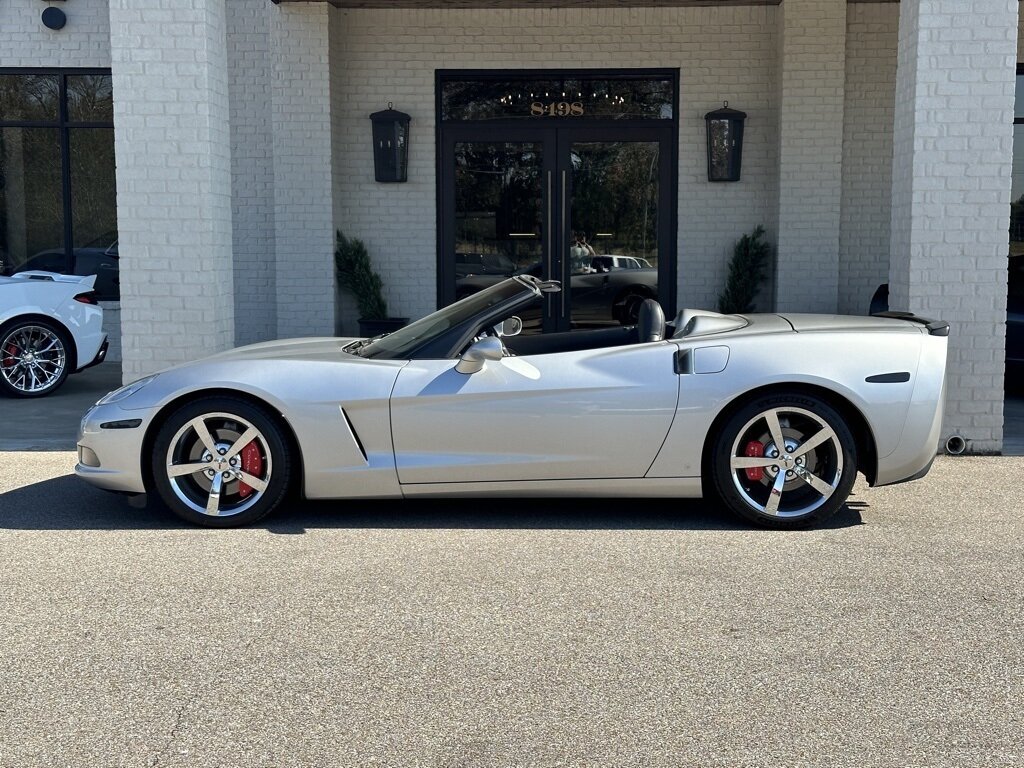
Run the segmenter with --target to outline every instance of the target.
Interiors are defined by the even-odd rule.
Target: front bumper
[[[144,438],[155,412],[148,410],[126,410],[119,408],[117,404],[95,405],[86,413],[81,421],[78,438],[78,452],[79,460],[75,467],[75,474],[95,486],[107,490],[128,493],[146,493],[142,465],[142,450]]]

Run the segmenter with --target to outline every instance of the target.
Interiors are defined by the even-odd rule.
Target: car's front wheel
[[[210,527],[233,527],[254,523],[278,507],[288,490],[292,461],[290,448],[277,423],[263,408],[244,400],[228,397],[206,397],[187,404],[172,413],[160,427],[154,442],[151,467],[154,487],[161,501],[173,512],[189,522]]]
[[[725,424],[714,444],[711,465],[715,489],[726,506],[743,519],[765,527],[794,528],[820,524],[836,513],[848,498],[855,480],[857,467],[854,437],[842,417],[830,404],[817,397],[801,394],[780,394],[759,399],[739,409]]]
[[[28,398],[40,397],[50,394],[62,385],[70,372],[69,348],[70,342],[65,332],[54,324],[41,319],[14,320],[0,328],[0,390],[13,397]]]

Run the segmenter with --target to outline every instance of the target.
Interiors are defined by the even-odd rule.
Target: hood
[[[359,339],[350,337],[315,337],[309,338],[292,339],[264,342],[241,347],[211,356],[205,359],[218,361],[231,360],[240,361],[269,360],[336,361],[340,359],[365,362],[371,361],[343,351],[343,348]]]

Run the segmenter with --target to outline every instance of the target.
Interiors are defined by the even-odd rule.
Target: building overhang
[[[605,8],[628,7],[693,7],[778,5],[782,0],[271,0],[276,3],[299,2],[325,2],[337,8],[350,9],[480,9],[537,8]],[[855,2],[880,1],[876,0],[848,0]],[[885,2],[894,2],[897,0],[881,0]]]
[[[276,3],[289,2],[325,2],[337,8],[350,9],[463,9],[512,8],[605,8],[628,7],[695,7],[758,6],[779,5],[783,0],[271,0]],[[848,3],[898,3],[900,0],[847,0]]]

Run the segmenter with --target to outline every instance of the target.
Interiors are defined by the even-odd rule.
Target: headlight
[[[152,375],[138,380],[107,394],[97,402],[97,405],[104,405],[121,401],[134,394],[157,377]]]

